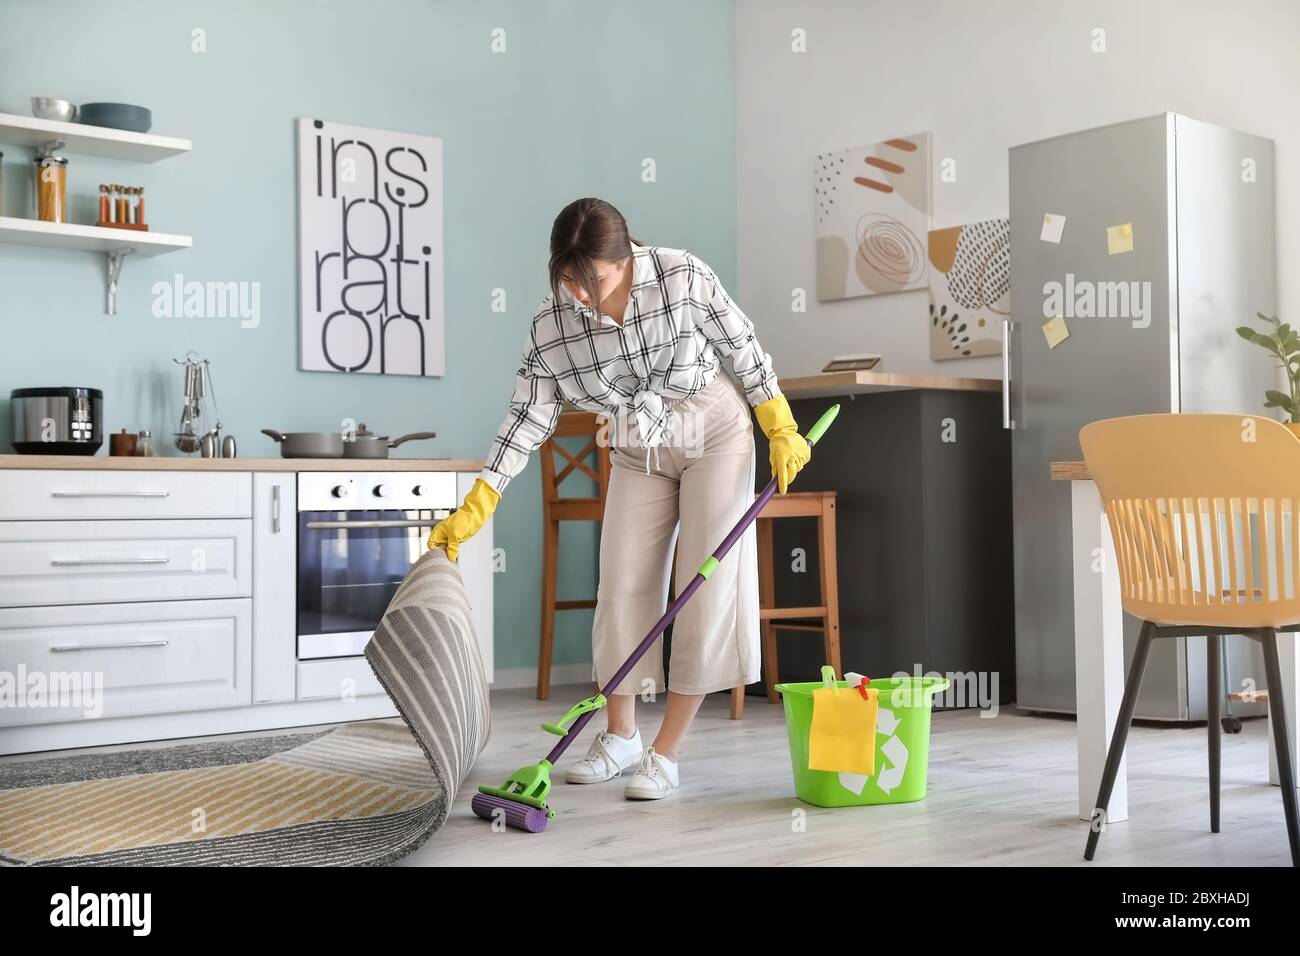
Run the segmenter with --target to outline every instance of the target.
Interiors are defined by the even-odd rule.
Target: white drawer
[[[365,657],[352,657],[300,662],[297,666],[297,700],[323,699],[344,700],[348,698],[386,694]]]
[[[59,519],[182,518],[235,518],[251,516],[251,475],[247,473],[216,473],[148,471],[47,470],[0,470],[0,520]]]
[[[212,520],[0,522],[0,607],[13,607],[250,596],[252,592],[251,519]]]
[[[251,704],[251,598],[226,600],[11,609],[0,610],[0,669],[14,676],[15,700],[0,708],[0,726],[7,726],[199,710]],[[57,690],[40,700],[30,690],[39,681],[49,688],[71,688],[78,693],[60,703]]]

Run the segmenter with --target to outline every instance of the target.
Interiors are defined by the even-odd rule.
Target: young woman
[[[483,527],[511,479],[555,429],[563,400],[610,416],[611,473],[601,533],[599,580],[593,631],[593,678],[602,687],[664,612],[675,543],[678,549],[677,587],[682,589],[754,499],[754,447],[750,406],[769,440],[772,472],[782,493],[810,456],[750,320],[729,297],[711,268],[689,251],[644,245],[630,239],[625,219],[611,204],[587,197],[565,207],[554,222],[550,242],[550,291],[532,320],[509,409],[482,472],[459,509],[433,529],[429,543],[456,559],[459,545]],[[665,689],[661,645],[652,647],[607,701],[607,729],[565,776],[569,783],[604,782],[637,765],[624,793],[631,799],[659,799],[679,788],[679,747],[705,694],[755,682],[760,676],[759,606],[755,536],[752,525],[674,622],[666,714],[651,747],[644,747],[634,719],[636,695]],[[720,357],[729,358],[740,389],[720,370]]]

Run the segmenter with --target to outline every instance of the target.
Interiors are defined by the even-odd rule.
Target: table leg
[[[1097,489],[1093,481],[1071,481],[1075,644],[1078,779],[1078,802],[1080,819],[1091,820],[1104,769],[1107,750],[1121,704],[1124,687],[1123,617],[1114,544]],[[1120,762],[1106,820],[1111,823],[1128,819],[1126,758]]]

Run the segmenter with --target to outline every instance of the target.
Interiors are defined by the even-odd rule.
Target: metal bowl
[[[66,122],[72,122],[76,116],[77,106],[66,100],[44,97],[32,97],[31,102],[33,115],[38,118]]]

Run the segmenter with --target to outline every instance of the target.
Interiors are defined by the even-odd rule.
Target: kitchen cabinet
[[[0,521],[97,519],[246,518],[251,514],[251,475],[246,473],[195,473],[160,471],[124,471],[88,468],[74,471],[31,469],[6,469],[0,472]]]
[[[363,656],[298,660],[298,496],[300,472],[354,470],[357,462],[256,459],[122,459],[0,455],[0,671],[13,675],[25,695],[28,675],[51,677],[102,674],[101,712],[91,717],[82,705],[0,708],[0,754],[308,725],[397,715]],[[493,614],[492,521],[461,550],[459,562],[488,679],[492,674]],[[430,503],[435,512],[454,507],[474,483],[481,461],[401,459],[366,463],[367,473],[432,471]]]
[[[252,590],[252,541],[246,520],[218,520],[98,521],[0,521],[0,607],[157,601],[251,596]]]
[[[243,599],[0,609],[0,660],[7,671],[42,675],[50,688],[67,687],[84,690],[61,700],[56,692],[38,706],[0,707],[0,726],[168,713],[245,705],[251,703],[251,601]],[[23,705],[36,702],[23,695]]]
[[[292,473],[257,473],[253,475],[252,530],[254,560],[253,623],[253,700],[260,703],[295,700],[296,629],[296,475]]]

